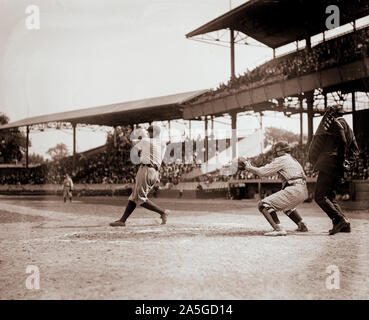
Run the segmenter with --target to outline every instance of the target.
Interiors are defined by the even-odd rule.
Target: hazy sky
[[[229,52],[227,48],[201,43],[186,38],[185,34],[229,10],[229,0],[93,0],[0,0],[0,111],[5,112],[13,121],[32,116],[170,94],[213,87],[229,78],[230,71]],[[252,46],[236,46],[236,73],[243,73],[245,69],[261,62],[272,55],[272,49]],[[71,132],[50,132],[44,133],[31,133],[32,152],[42,153],[62,140],[71,148],[72,140]],[[105,143],[105,136],[100,133],[92,134],[84,130],[78,131],[78,152]],[[26,7],[32,3],[40,8],[40,30],[28,30],[25,25]],[[263,124],[284,127],[298,132],[298,120],[266,117]],[[244,121],[246,126],[251,128],[258,125],[258,120],[247,117]],[[232,0],[232,7],[247,2]],[[178,124],[178,129],[183,129],[185,125]]]

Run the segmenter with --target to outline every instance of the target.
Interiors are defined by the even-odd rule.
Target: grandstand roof
[[[327,30],[325,23],[328,16],[325,9],[330,5],[337,5],[340,10],[340,25],[346,24],[355,20],[369,15],[369,0],[251,0],[243,4],[211,21],[187,34],[187,38],[223,29],[233,29],[243,33],[272,48],[276,48],[298,40],[302,40],[307,37],[315,35]]]
[[[1,126],[0,130],[51,122],[65,122],[95,125],[99,125],[114,126],[148,122],[155,121],[161,121],[182,118],[182,111],[181,104],[202,94],[208,90],[194,91],[171,95],[132,101],[95,107],[81,109],[77,110],[32,117],[17,121]]]

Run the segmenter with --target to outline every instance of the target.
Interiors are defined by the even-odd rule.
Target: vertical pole
[[[171,143],[171,122],[172,121],[168,120],[168,130],[169,140]]]
[[[211,135],[213,141],[215,139],[214,128],[214,116],[211,116]]]
[[[300,107],[300,145],[304,144],[303,143],[303,100],[302,96],[299,97]]]
[[[308,122],[308,142],[310,143],[312,139],[313,135],[313,121],[314,113],[313,109],[314,97],[312,92],[310,92],[307,96],[307,104]]]
[[[325,93],[324,96],[324,109],[326,110],[328,106],[328,102],[327,93]]]
[[[237,157],[237,139],[238,141],[237,132],[237,112],[232,112],[234,113],[231,113],[232,134],[231,139],[232,157],[232,159],[238,158]]]
[[[114,137],[113,135],[114,138],[113,139],[115,149],[117,146],[117,137],[116,126],[114,126]]]
[[[191,120],[189,120],[189,140],[193,139],[192,138],[191,129]]]
[[[356,112],[356,93],[354,92],[352,92],[352,119],[353,129],[355,136],[357,133],[357,129]]]
[[[73,167],[72,171],[73,169],[73,174],[75,173],[76,163],[76,128],[77,124],[75,123],[72,124],[73,128]]]
[[[204,161],[207,162],[208,160],[208,150],[209,152],[208,147],[209,147],[208,142],[208,118],[209,117],[205,116],[205,121],[204,119],[205,123],[205,152]]]
[[[306,39],[306,47],[309,51],[311,48],[311,39],[312,38],[308,37]]]
[[[276,55],[276,50],[277,49],[273,48],[273,59],[275,59]]]
[[[235,51],[234,34],[234,30],[232,27],[230,30],[230,38],[231,60],[231,79],[234,79],[235,77]]]
[[[26,129],[26,167],[28,170],[29,164],[29,126],[27,126]]]
[[[263,153],[264,147],[263,145],[264,141],[263,126],[263,117],[262,119],[263,115],[261,111],[260,114],[260,123],[259,121],[260,125],[261,137],[260,153]]]

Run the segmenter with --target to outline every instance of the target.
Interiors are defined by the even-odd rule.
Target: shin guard
[[[272,215],[278,218],[275,211],[272,207],[267,204],[260,201],[258,204],[258,208],[259,210],[264,216],[269,223],[275,230],[279,230],[280,228],[273,218]]]

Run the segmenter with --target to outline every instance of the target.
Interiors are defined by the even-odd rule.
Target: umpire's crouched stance
[[[343,117],[343,109],[339,106],[334,106],[328,108],[315,134],[309,149],[309,159],[314,166],[314,170],[319,171],[318,175],[315,193],[315,201],[333,222],[333,227],[328,234],[333,235],[339,232],[351,232],[350,224],[336,200],[336,190],[340,181],[344,175],[344,165],[354,164],[356,156],[359,152],[353,132]]]
[[[282,178],[282,190],[271,195],[261,200],[258,205],[259,211],[263,214],[274,230],[265,234],[271,236],[282,236],[287,234],[285,230],[280,226],[280,222],[276,213],[278,211],[283,211],[291,220],[295,222],[298,227],[297,231],[304,232],[308,231],[307,227],[296,209],[297,205],[301,203],[308,197],[308,193],[306,183],[306,177],[303,169],[299,162],[290,155],[290,148],[287,142],[277,142],[273,147],[273,156],[276,158],[270,163],[265,166],[259,168],[252,166],[249,162],[242,158],[240,159],[246,169],[260,176],[269,176],[277,174]]]
[[[149,137],[145,137],[138,143],[136,147],[141,150],[140,165],[136,177],[136,181],[129,199],[129,201],[124,213],[120,220],[110,223],[110,226],[116,227],[119,226],[125,226],[126,221],[130,215],[135,209],[137,204],[138,204],[145,208],[160,214],[162,220],[162,224],[166,224],[167,218],[169,212],[168,210],[164,210],[148,199],[148,195],[151,190],[159,179],[159,169],[165,154],[166,146],[165,142],[162,142],[160,134],[160,127],[152,124],[148,129]]]

